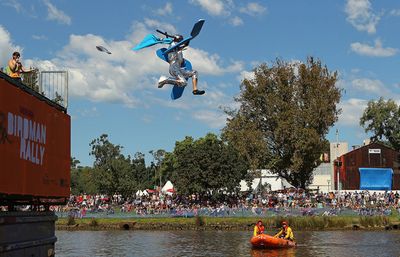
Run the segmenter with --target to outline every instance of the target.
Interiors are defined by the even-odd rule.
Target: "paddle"
[[[179,47],[183,45],[188,46],[190,41],[197,36],[200,32],[205,21],[206,20],[200,19],[199,21],[195,23],[191,32],[191,36],[185,39],[184,39],[172,47],[168,49],[164,52],[164,56],[165,55]]]

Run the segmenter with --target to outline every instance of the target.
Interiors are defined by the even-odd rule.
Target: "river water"
[[[57,240],[56,247],[56,257],[99,256],[135,256],[139,257],[152,256],[156,257],[189,256],[216,256],[239,257],[243,256],[262,257],[302,257],[309,256],[330,257],[344,257],[348,256],[357,257],[400,257],[400,231],[333,231],[311,232],[294,232],[299,246],[291,249],[267,250],[256,250],[251,248],[249,241],[251,235],[251,231],[56,231]]]

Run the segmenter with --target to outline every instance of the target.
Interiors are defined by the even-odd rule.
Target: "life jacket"
[[[259,226],[258,224],[256,225],[258,230],[257,233],[259,234],[263,234],[265,229],[264,225]]]
[[[287,225],[286,228],[282,228],[282,235],[280,236],[285,237],[286,237],[287,233]]]
[[[282,232],[280,237],[282,238],[286,238],[286,237],[289,233],[289,237],[287,237],[291,240],[294,240],[294,237],[292,229],[287,226],[286,228],[282,228],[281,232],[282,230]]]

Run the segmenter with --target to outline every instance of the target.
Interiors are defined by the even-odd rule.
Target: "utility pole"
[[[152,150],[149,151],[149,152],[153,157],[152,167],[154,167],[154,177],[155,181],[154,185],[154,189],[156,189],[157,185],[157,167],[156,163],[155,152]]]
[[[158,172],[159,170],[160,179],[159,183],[161,184],[159,184],[160,188],[160,192],[161,192],[161,188],[162,184],[161,180],[162,178],[161,169],[160,165],[161,167],[161,163],[159,163]]]
[[[155,178],[154,176],[155,182],[155,188],[157,185],[157,179],[158,181],[157,175],[157,171],[159,174],[159,189],[161,194],[162,178],[161,165],[162,161],[165,156],[165,152],[164,150],[160,150],[154,151],[152,150],[148,152],[153,155],[153,162],[155,170]]]
[[[338,164],[340,162],[337,160],[339,153],[338,149],[339,145],[339,139],[338,141],[339,133],[337,128],[336,131],[336,159]],[[337,189],[339,194],[340,190],[340,184],[339,180],[340,182],[339,176],[340,166],[338,165],[336,165],[337,169]]]

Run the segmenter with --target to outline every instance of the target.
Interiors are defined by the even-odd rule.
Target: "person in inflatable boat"
[[[254,231],[253,236],[256,236],[264,233],[265,228],[261,220],[259,220],[256,224],[254,228]]]
[[[284,221],[282,222],[282,226],[281,230],[273,237],[279,238],[288,239],[286,240],[294,241],[294,235],[292,229],[288,226],[288,222],[286,221]]]

